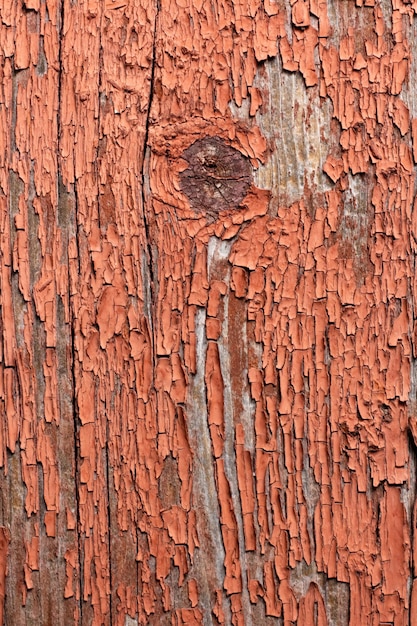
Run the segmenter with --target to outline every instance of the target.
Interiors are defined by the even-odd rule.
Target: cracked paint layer
[[[0,622],[22,624],[199,624],[368,625],[413,623],[416,619],[414,478],[417,431],[415,412],[415,202],[416,122],[409,96],[412,49],[409,24],[417,8],[412,2],[314,0],[277,3],[270,0],[155,2],[148,0],[5,0],[0,10],[0,118],[4,129],[0,154],[1,259],[0,434],[1,497],[0,538]],[[325,190],[317,190],[314,171],[318,161],[301,148],[319,137]],[[256,186],[252,172],[260,165],[280,182],[265,189]],[[293,105],[290,121],[279,116],[276,102],[287,98]],[[314,107],[323,111],[320,128],[313,128]]]

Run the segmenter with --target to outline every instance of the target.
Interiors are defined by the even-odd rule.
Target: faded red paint
[[[98,1],[7,0],[0,9],[1,99],[2,143],[0,153],[0,228],[2,329],[0,395],[4,424],[0,432],[3,540],[0,544],[0,618],[19,624],[29,618],[43,624],[244,624],[338,624],[349,615],[349,625],[403,624],[415,621],[414,521],[411,504],[415,481],[407,431],[416,437],[413,397],[415,204],[416,123],[405,102],[411,59],[407,22],[417,5],[395,0],[388,20],[374,0],[345,5],[298,1],[288,5],[247,0],[237,3]],[[323,138],[328,188],[321,194],[305,180],[304,194],[291,203],[277,197],[276,190],[243,185],[246,195],[207,212],[196,208],[183,181],[195,141],[236,149],[252,168],[271,161],[274,144],[257,126],[276,95],[261,92],[256,78],[277,54],[285,71],[302,75],[305,95],[313,92],[332,105],[332,121]]]

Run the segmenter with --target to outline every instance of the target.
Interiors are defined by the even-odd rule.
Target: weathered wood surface
[[[8,626],[181,624],[364,626],[417,624],[415,552],[415,299],[416,212],[413,208],[417,138],[415,2],[362,0],[263,0],[2,0],[0,7],[0,285],[1,289],[0,428],[0,621]]]

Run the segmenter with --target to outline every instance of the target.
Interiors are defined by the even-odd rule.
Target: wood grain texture
[[[215,0],[4,0],[0,9],[0,265],[1,313],[0,372],[0,623],[18,625],[198,625],[398,626],[417,623],[415,551],[416,342],[415,338],[416,250],[415,170],[417,143],[415,2],[316,0],[305,1]]]

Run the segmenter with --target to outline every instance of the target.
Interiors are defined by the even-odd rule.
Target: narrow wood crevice
[[[67,563],[73,562],[74,566],[69,571],[67,582],[68,588],[65,595],[75,594],[78,616],[74,615],[74,621],[83,626],[85,622],[83,612],[84,600],[83,596],[84,584],[84,554],[81,529],[80,504],[80,492],[79,488],[81,475],[80,470],[80,437],[79,433],[80,419],[78,407],[77,388],[77,362],[78,350],[76,336],[76,323],[77,313],[74,297],[78,291],[76,277],[82,274],[80,258],[80,233],[81,223],[79,213],[77,180],[75,179],[70,187],[64,184],[65,174],[63,170],[63,150],[62,137],[63,129],[62,106],[64,105],[65,87],[63,83],[64,67],[63,52],[64,34],[67,22],[70,18],[69,11],[67,16],[65,0],[61,0],[60,7],[59,39],[58,98],[57,124],[58,128],[58,196],[59,202],[65,194],[67,202],[72,195],[72,208],[68,207],[67,211],[73,210],[73,214],[68,216],[66,227],[68,228],[67,267],[68,301],[69,317],[68,324],[70,341],[69,346],[70,350],[66,350],[66,365],[70,374],[70,383],[72,395],[70,402],[72,409],[73,451],[73,474],[75,502],[74,521],[73,531],[75,535],[76,555],[75,560],[71,553],[67,552],[64,557]]]
[[[160,0],[155,0],[155,10],[152,43],[152,51],[151,68],[149,84],[149,95],[147,105],[147,111],[144,130],[143,147],[141,158],[142,175],[141,186],[142,217],[144,226],[144,233],[146,241],[146,246],[147,260],[146,267],[149,272],[149,285],[150,313],[157,300],[157,296],[156,291],[158,278],[156,272],[158,262],[158,258],[155,258],[152,241],[151,227],[149,221],[151,215],[148,215],[149,189],[149,166],[150,158],[149,135],[150,128],[152,124],[152,107],[155,95],[155,72],[157,61],[157,42],[159,26]],[[153,328],[153,316],[151,312],[149,316],[149,325]]]

